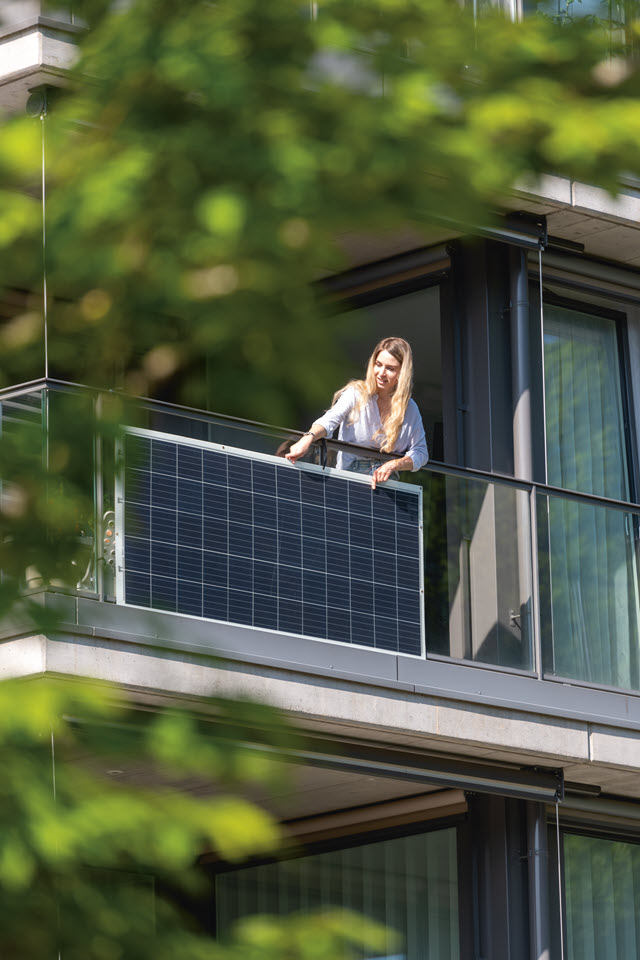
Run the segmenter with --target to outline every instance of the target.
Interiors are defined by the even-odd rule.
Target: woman
[[[422,420],[417,406],[411,398],[413,378],[413,365],[411,349],[408,343],[400,338],[385,338],[377,344],[368,362],[365,381],[352,380],[333,397],[333,405],[291,448],[285,457],[293,462],[305,455],[313,442],[325,437],[331,437],[335,429],[339,425],[338,439],[353,444],[376,448],[386,453],[402,450],[404,454],[389,462],[370,457],[360,458],[353,454],[339,452],[337,463],[339,468],[372,475],[372,487],[387,480],[399,471],[420,469],[429,459]]]

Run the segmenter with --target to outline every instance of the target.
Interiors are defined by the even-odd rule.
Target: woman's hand
[[[294,463],[306,454],[314,440],[313,436],[305,435],[292,445],[288,453],[285,454],[285,458]]]
[[[388,480],[394,472],[398,471],[399,465],[399,460],[392,460],[384,463],[376,469],[372,475],[371,482],[372,489],[376,489],[377,483],[382,483]]]

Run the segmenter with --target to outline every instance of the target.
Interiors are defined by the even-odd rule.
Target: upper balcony
[[[129,642],[167,650],[213,655],[244,664],[262,664],[396,689],[399,697],[410,691],[573,720],[585,719],[635,729],[640,725],[640,596],[637,563],[640,506],[432,462],[425,469],[372,492],[367,477],[334,468],[336,455],[348,457],[355,449],[331,440],[313,451],[316,462],[292,465],[282,457],[296,433],[154,401],[136,401],[117,439],[98,428],[102,406],[111,396],[55,381],[38,381],[0,394],[2,432],[19,432],[47,462],[70,436],[88,466],[85,476],[88,515],[78,516],[65,576],[45,586],[34,568],[24,570],[24,589],[58,612],[62,622],[54,629],[107,644]],[[5,639],[26,634],[27,624],[14,622],[2,631]],[[6,483],[1,497],[10,514],[15,490]]]

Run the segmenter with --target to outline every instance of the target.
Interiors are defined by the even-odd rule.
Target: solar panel
[[[118,531],[117,599],[120,603],[406,654],[423,655],[422,489],[417,486],[390,480],[372,492],[369,477],[303,463],[293,465],[279,457],[254,453],[212,443],[132,428],[126,431],[123,447],[125,473],[118,482],[116,527]]]

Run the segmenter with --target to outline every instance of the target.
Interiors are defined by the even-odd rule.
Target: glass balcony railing
[[[20,527],[5,540],[3,565],[15,550],[22,588],[71,591],[98,600],[233,623],[414,656],[470,662],[504,670],[640,692],[640,597],[637,556],[640,507],[435,463],[371,494],[367,478],[324,469],[350,447],[333,441],[314,446],[301,470],[282,459],[297,433],[143,399],[124,409],[121,397],[49,381],[0,392],[2,441],[14,445],[20,456],[40,464],[52,505],[47,531],[59,553],[54,575],[41,570],[19,546]],[[5,456],[0,501],[9,518],[19,482]],[[60,499],[68,495],[74,511],[70,536],[62,537]]]

